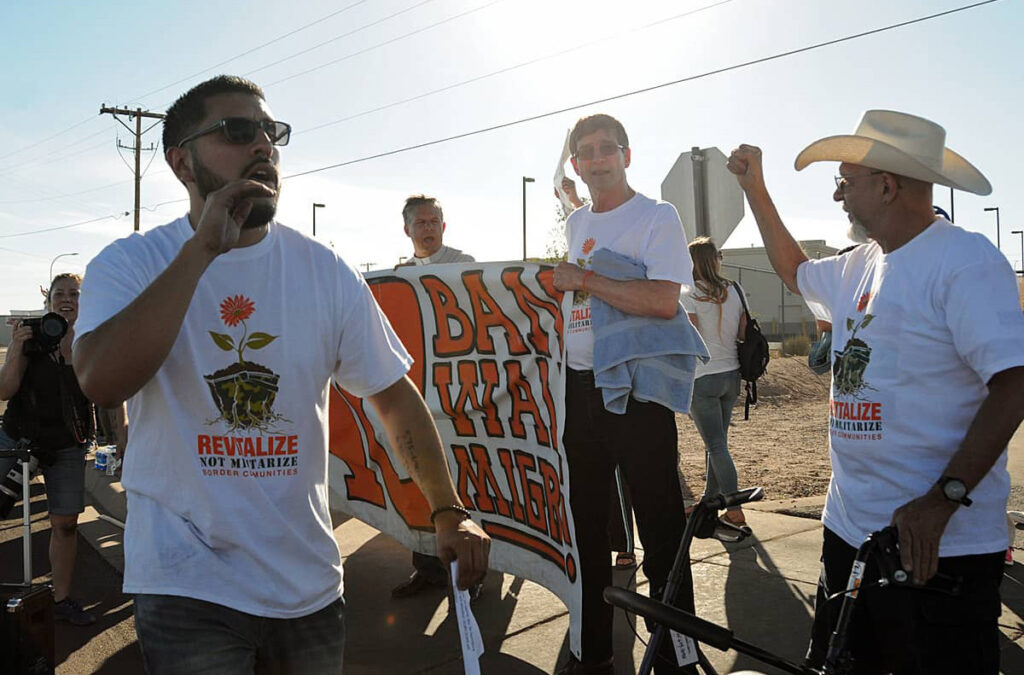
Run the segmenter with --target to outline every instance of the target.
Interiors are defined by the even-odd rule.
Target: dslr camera
[[[68,329],[68,322],[58,313],[51,312],[39,317],[29,317],[20,319],[21,325],[32,327],[32,337],[24,343],[24,355],[46,355],[56,350]]]

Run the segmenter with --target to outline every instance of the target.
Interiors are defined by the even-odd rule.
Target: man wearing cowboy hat
[[[828,137],[809,145],[796,158],[797,171],[816,161],[840,161],[834,199],[842,204],[854,229],[863,231],[872,242],[837,257],[809,261],[784,225],[765,186],[759,148],[741,144],[727,163],[746,194],[776,272],[793,292],[802,294],[821,319],[832,320],[834,359],[830,412],[830,446],[833,474],[822,519],[825,529],[815,622],[808,659],[813,666],[822,664],[841,601],[826,598],[846,588],[855,550],[868,534],[892,523],[898,527],[901,562],[916,586],[937,578],[962,577],[962,592],[956,596],[899,587],[873,588],[878,568],[869,563],[850,637],[858,672],[998,673],[999,586],[1006,547],[1005,507],[1009,490],[1005,447],[1024,416],[1024,326],[1013,269],[984,236],[960,229],[932,212],[933,183],[985,195],[992,187],[975,167],[945,146],[945,130],[933,122],[900,112],[867,111],[854,134]]]

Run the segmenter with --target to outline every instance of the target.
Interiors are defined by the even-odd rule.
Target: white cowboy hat
[[[979,170],[958,154],[945,147],[945,130],[938,124],[917,116],[888,110],[869,110],[864,113],[853,135],[841,135],[826,137],[807,146],[795,159],[795,169],[800,170],[816,161],[833,161],[846,162],[950,187],[981,195],[988,195],[992,190],[991,185]]]

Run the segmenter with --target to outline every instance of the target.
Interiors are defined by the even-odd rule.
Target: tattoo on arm
[[[405,458],[410,464],[407,468],[413,476],[418,476],[420,471],[419,463],[411,431],[407,429],[400,434],[397,439],[400,448]]]

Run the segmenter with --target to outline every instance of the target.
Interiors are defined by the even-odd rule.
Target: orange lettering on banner
[[[563,293],[555,288],[553,279],[554,275],[554,268],[544,268],[535,276],[545,292],[554,302],[553,306],[554,312],[556,333],[559,338],[559,344],[564,344],[563,336],[564,324],[561,308]]]
[[[500,447],[497,452],[499,460],[505,472],[507,483],[510,489],[513,513],[513,518],[520,523],[526,523],[525,516],[519,497],[519,491],[517,488],[515,467],[511,451]]]
[[[502,272],[501,280],[504,286],[512,292],[520,309],[528,318],[530,322],[530,331],[527,337],[537,353],[551,357],[548,334],[541,326],[540,317],[535,308],[542,308],[556,320],[560,317],[560,309],[557,303],[541,300],[524,284],[521,277],[524,268],[508,268]]]
[[[519,361],[507,361],[505,365],[507,384],[507,389],[510,395],[512,406],[511,415],[509,419],[511,434],[518,438],[526,438],[526,432],[522,417],[524,413],[533,416],[536,437],[539,444],[550,447],[550,434],[541,416],[529,382],[522,376],[521,365]]]
[[[558,472],[554,466],[541,458],[537,458],[545,490],[545,499],[547,507],[549,524],[549,532],[552,539],[558,543],[564,542],[571,542],[567,520],[564,499],[560,489],[560,482]]]
[[[466,355],[472,351],[474,343],[474,328],[469,316],[459,306],[454,291],[436,276],[426,275],[419,278],[430,298],[436,327],[436,335],[433,340],[433,348],[435,356],[441,358]],[[458,327],[458,334],[454,336],[451,330],[453,321]]]
[[[548,412],[550,428],[551,447],[557,450],[560,436],[559,429],[559,425],[556,414],[556,410],[549,382],[549,363],[546,358],[538,357],[536,361],[538,368],[543,399]]]
[[[466,411],[467,403],[475,410],[484,414],[485,432],[492,437],[504,437],[504,430],[498,417],[497,408],[493,401],[493,391],[497,384],[498,377],[496,365],[493,361],[489,362],[492,367],[480,367],[486,383],[482,400],[478,400],[476,391],[477,379],[477,362],[466,360],[458,362],[459,389],[457,399],[453,405],[450,388],[452,382],[451,363],[440,362],[434,363],[433,381],[438,393],[441,408],[453,421],[456,433],[460,436],[477,436],[475,424]]]
[[[411,479],[400,479],[385,450],[376,440],[373,428],[365,414],[362,400],[336,387],[332,387],[331,402],[329,406],[330,424],[329,451],[346,463],[352,473],[344,479],[348,498],[369,503],[383,509],[388,507],[384,489],[371,465],[378,467],[396,511],[411,528],[430,529],[428,503]],[[422,392],[425,378],[425,356],[424,331],[417,294],[411,283],[403,279],[388,276],[371,279],[367,281],[372,294],[414,360],[409,377]],[[345,354],[340,354],[340,359],[350,358]]]
[[[544,490],[540,483],[527,477],[527,471],[533,472],[536,467],[536,456],[525,452],[515,451],[515,457],[521,482],[523,493],[527,523],[530,527],[544,534],[548,534],[544,500]]]
[[[476,349],[479,354],[494,354],[495,350],[490,331],[494,328],[501,328],[506,341],[509,353],[513,355],[521,355],[529,353],[518,327],[514,321],[504,314],[498,302],[492,297],[482,279],[483,272],[479,270],[463,273],[462,279],[468,293],[473,310],[476,333]]]
[[[379,277],[367,281],[369,286],[378,304],[387,316],[390,323],[413,359],[413,364],[408,374],[421,393],[424,391],[425,365],[425,340],[419,300],[415,290],[410,282],[396,277]]]
[[[498,513],[505,517],[510,517],[511,509],[506,499],[502,495],[491,466],[490,456],[487,447],[477,444],[470,444],[471,460],[465,447],[460,445],[451,445],[457,466],[457,489],[464,504],[475,504],[476,509],[483,513]],[[471,481],[475,492],[475,499],[468,494],[468,481]]]

